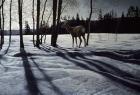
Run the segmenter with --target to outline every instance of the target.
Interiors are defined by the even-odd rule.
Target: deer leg
[[[84,45],[86,48],[87,43],[86,45],[86,40],[85,36],[82,36],[84,40]]]
[[[72,47],[74,47],[74,37],[72,37]]]
[[[79,48],[80,48],[82,41],[81,37],[79,37],[80,43],[79,44]]]
[[[45,33],[44,44],[46,41],[46,35]]]
[[[77,37],[75,37],[76,45],[77,48],[78,46],[77,41]]]

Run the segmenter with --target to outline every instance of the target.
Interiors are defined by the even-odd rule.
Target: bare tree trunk
[[[56,17],[57,13],[57,0],[53,0],[53,28],[51,40],[51,45],[55,47],[57,46],[56,41],[57,36],[56,25],[56,19],[57,15]]]
[[[0,49],[2,49],[2,30],[1,23],[2,25],[1,20],[1,7],[0,9]]]
[[[1,50],[4,42],[4,30],[3,32],[4,26],[4,11],[3,13],[4,9],[3,6],[4,8],[4,4],[5,0],[2,0],[0,3],[1,3],[0,8],[0,33],[1,37],[0,42],[0,48]]]
[[[48,18],[46,23],[48,24],[51,16],[53,12],[52,9],[51,11]],[[45,33],[44,44],[46,41],[46,35]]]
[[[34,9],[35,5],[34,7],[35,1],[33,0],[32,5],[32,14],[33,26],[33,44],[35,47],[35,22],[34,13]]]
[[[12,0],[10,0],[10,18],[9,25],[10,23],[9,27],[10,25],[9,33],[10,31],[9,40],[9,44],[11,42],[11,38],[12,32],[11,28],[12,24]]]
[[[36,28],[37,34],[36,46],[39,47],[40,41],[39,37],[40,33],[39,32],[40,20],[40,0],[37,0],[37,25],[36,26],[37,30]]]
[[[58,33],[60,29],[60,24],[59,26],[60,22],[61,14],[62,9],[62,5],[63,1],[61,0],[59,0],[58,7],[58,13],[57,17],[58,15],[57,20],[57,25],[56,34],[56,38],[55,39],[57,43]]]
[[[4,12],[4,1],[6,0],[2,0],[2,4],[3,2],[1,9],[2,7],[2,32],[1,30],[2,34],[2,43],[1,43],[3,46],[4,42],[4,27],[5,23]]]
[[[20,34],[20,48],[24,48],[23,38],[22,29],[22,8],[23,0],[18,0],[18,10],[19,18],[19,22]]]
[[[44,16],[46,9],[46,5],[48,0],[45,0],[44,6],[42,14],[41,25],[43,24]],[[42,42],[44,34],[42,34],[41,37],[41,45],[42,43]]]
[[[47,1],[49,0],[45,0],[43,11],[42,13],[41,24],[43,24],[44,16],[46,9]]]
[[[89,40],[91,30],[90,32],[90,26],[91,20],[93,9],[93,5],[92,4],[93,0],[90,0],[90,13],[88,21],[88,28],[87,41],[87,45],[89,45]]]

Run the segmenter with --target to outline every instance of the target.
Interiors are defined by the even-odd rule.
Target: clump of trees
[[[51,34],[52,35],[51,40],[51,45],[55,47],[57,46],[57,39],[60,26],[61,19],[61,15],[64,11],[67,6],[69,5],[71,6],[76,5],[77,0],[54,0],[49,2],[52,3],[52,10],[50,10],[50,15],[48,12],[48,18],[46,21],[46,12],[45,14],[47,7],[47,3],[49,0],[32,0],[32,13],[33,27],[32,31],[33,35],[33,42],[34,46],[39,47],[42,43],[42,39],[44,36],[43,34],[46,29],[46,28],[43,27],[48,27],[43,25],[44,20],[47,24],[45,25],[48,25],[49,20],[52,16],[53,20],[52,19],[53,24],[53,28]],[[0,0],[0,46],[1,48],[4,43],[4,20],[5,22],[4,15],[4,5],[5,1],[8,2],[9,2],[9,32],[10,30],[9,42],[9,44],[11,40],[12,28],[12,5],[13,7],[15,3],[17,3],[18,15],[19,26],[20,40],[20,48],[24,48],[23,29],[23,8],[24,10],[23,2],[25,2],[25,0],[16,0],[18,1],[13,3],[14,0],[9,0],[11,1],[5,0]],[[25,23],[25,34],[30,34],[31,30],[30,31],[30,27],[28,23]]]
[[[26,35],[27,35],[31,34],[31,30],[29,25],[27,20],[26,22],[25,20],[25,32],[24,30],[25,34]]]
[[[126,15],[128,17],[140,17],[140,10],[138,6],[134,7],[135,6],[130,6]]]
[[[90,11],[89,16],[85,21],[83,17],[82,17],[77,13],[75,17],[65,16],[65,17],[61,17],[64,10],[69,4],[71,6],[76,4],[74,3],[78,1],[76,0],[52,0],[52,8],[48,14],[47,12],[48,18],[46,21],[46,16],[47,4],[48,0],[32,0],[32,13],[33,27],[32,31],[33,35],[33,42],[34,46],[39,47],[41,43],[42,45],[42,40],[45,34],[47,34],[43,31],[47,31],[49,19],[52,17],[51,37],[51,45],[55,47],[57,47],[57,41],[58,35],[61,31],[59,30],[62,30],[60,26],[62,24],[61,22],[61,18],[64,18],[62,19],[67,20],[72,21],[73,25],[76,25],[81,24],[86,27],[88,35],[87,36],[87,45],[89,41],[89,37],[92,30],[91,27],[93,25],[98,26],[94,24],[98,22],[95,21],[94,22],[90,19],[92,18],[93,10],[93,0],[90,0],[89,5],[90,3]],[[18,0],[17,4],[18,6],[18,16],[20,36],[20,48],[24,48],[23,29],[23,1],[25,0]],[[99,12],[99,16],[98,19],[105,22],[101,22],[104,23],[108,23],[108,20],[111,19],[111,25],[117,25],[114,23],[118,23],[117,14],[114,10],[111,11],[107,13],[103,14],[102,10],[100,8]],[[2,45],[4,44],[4,28],[5,20],[4,9],[4,5],[6,0],[1,0],[0,3],[0,46],[2,49]],[[130,6],[126,14],[123,11],[122,15],[122,19],[123,18],[140,17],[140,11],[139,7],[135,6]],[[12,10],[13,0],[10,0],[9,11],[9,27],[10,34],[9,39],[9,43],[11,40],[11,36],[12,18]],[[25,24],[25,34],[31,34],[31,31],[30,26],[27,21]],[[97,23],[102,26],[104,25],[99,22]],[[45,21],[45,25],[44,23]]]

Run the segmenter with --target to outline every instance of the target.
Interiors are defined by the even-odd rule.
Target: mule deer
[[[72,37],[72,47],[74,47],[74,39],[76,42],[76,46],[78,47],[77,41],[77,37],[78,37],[80,41],[79,46],[80,48],[82,41],[82,37],[84,41],[84,44],[85,48],[87,44],[86,45],[85,31],[86,30],[85,27],[84,27],[81,25],[73,27],[69,26],[68,22],[66,22],[68,21],[64,22],[63,26],[66,30],[66,31],[70,33]]]

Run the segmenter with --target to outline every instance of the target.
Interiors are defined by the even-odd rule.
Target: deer
[[[81,25],[73,27],[71,27],[68,23],[68,21],[65,21],[63,25],[61,26],[66,29],[66,31],[70,33],[72,37],[72,47],[74,47],[74,39],[76,43],[76,47],[78,47],[77,40],[78,37],[80,42],[79,45],[79,49],[81,47],[82,39],[83,37],[84,43],[85,48],[87,44],[86,45],[86,40],[85,35],[86,31],[85,27]]]

